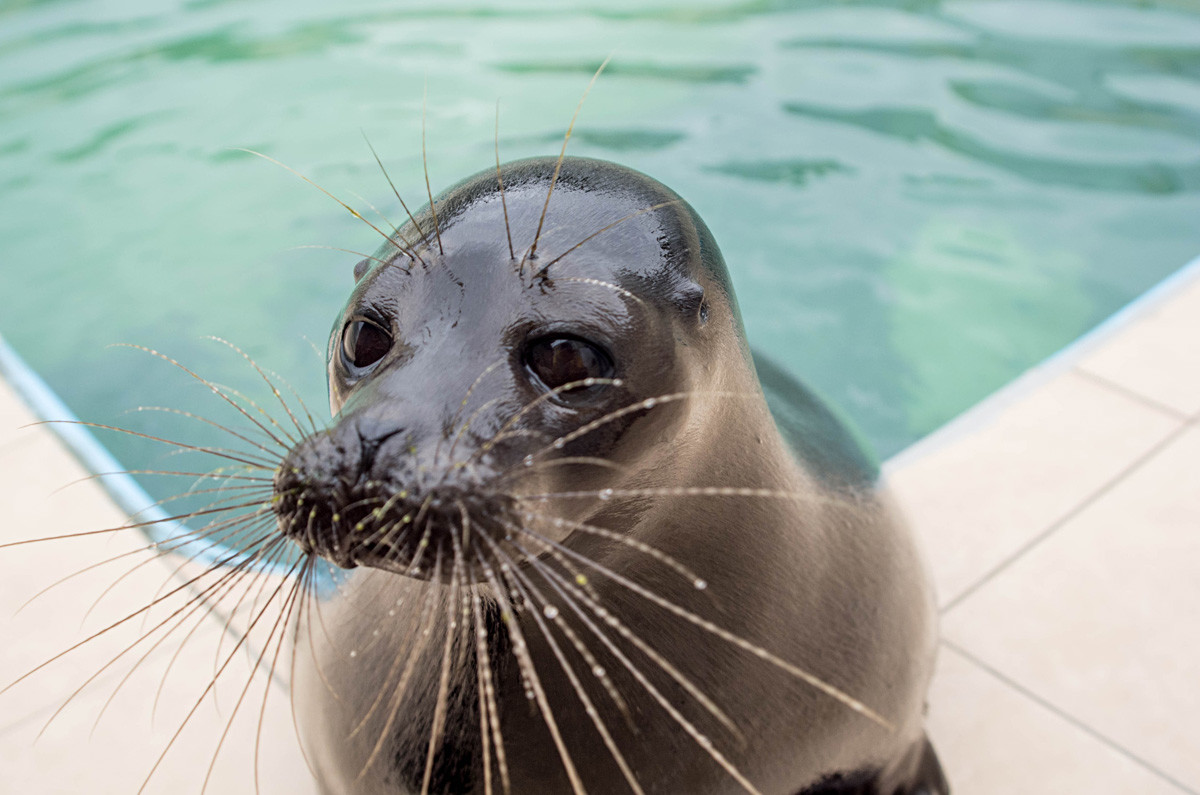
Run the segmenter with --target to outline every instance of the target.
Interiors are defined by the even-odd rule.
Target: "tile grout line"
[[[1196,419],[1185,419],[1150,448],[1053,522],[1043,531],[1028,541],[962,591],[939,608],[939,615],[946,615],[1033,549],[1041,544],[1068,522],[1084,511],[1172,444],[1196,423]]]
[[[1098,385],[1123,395],[1151,409],[1167,415],[1174,419],[1187,422],[1195,418],[1184,412],[1167,405],[1111,379],[1088,370],[1084,365],[1073,367],[1070,372],[1093,382]]]
[[[939,644],[960,655],[1007,687],[1068,722],[1102,744],[1120,754],[1152,774],[1189,795],[1200,795],[1196,790],[1169,774],[1109,737],[1095,729],[1038,694],[987,663],[964,648],[953,642],[943,638]]]

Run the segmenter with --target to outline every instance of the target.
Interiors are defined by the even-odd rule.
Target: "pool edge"
[[[945,448],[981,428],[1000,413],[1055,377],[1061,374],[1135,322],[1154,311],[1185,286],[1200,279],[1200,255],[1187,262],[1091,329],[1046,358],[1027,369],[980,401],[967,408],[935,430],[886,459],[882,465],[883,476],[902,468],[917,460]]]

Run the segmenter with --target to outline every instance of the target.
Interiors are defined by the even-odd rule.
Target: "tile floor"
[[[1200,431],[1200,268],[1192,267],[1166,299],[1147,306],[1085,351],[1071,351],[1027,383],[932,439],[889,464],[890,480],[926,546],[942,604],[942,654],[931,694],[930,729],[957,793],[1200,793]]]
[[[888,480],[925,545],[942,604],[942,651],[931,694],[929,726],[957,795],[1029,793],[1200,793],[1200,525],[1200,266],[1191,279],[1177,279],[1165,300],[1142,302],[1137,313],[1087,345],[1076,346],[887,465]],[[169,676],[156,720],[150,720],[157,688],[174,650],[157,647],[95,722],[128,665],[101,666],[166,615],[126,621],[127,633],[81,649],[0,695],[0,793],[135,793],[196,696],[193,676]],[[0,550],[0,686],[124,614],[120,608],[168,579],[171,571],[156,560],[136,568],[82,625],[61,616],[81,616],[112,576],[104,569],[87,570],[11,615],[13,610],[54,580],[51,571],[71,571],[116,555],[119,568],[140,560],[132,530]],[[84,474],[46,427],[19,428],[33,418],[9,390],[0,383],[0,541],[118,526],[126,519],[91,482],[60,488]],[[205,704],[156,771],[146,792],[195,792],[240,693],[236,688]],[[293,737],[284,687],[272,685],[260,755],[262,793],[304,793],[313,790]],[[213,772],[209,793],[252,793],[253,725],[264,691],[251,691]],[[173,668],[212,671],[220,625],[210,621]],[[98,669],[101,673],[34,743],[35,736],[67,694]],[[253,659],[241,654],[234,663],[247,669]]]

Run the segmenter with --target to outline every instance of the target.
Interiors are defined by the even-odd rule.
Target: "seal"
[[[911,538],[876,487],[877,472],[852,435],[816,396],[750,351],[722,255],[706,225],[685,201],[652,178],[609,162],[563,157],[518,161],[471,177],[436,197],[355,268],[356,285],[329,337],[328,372],[333,424],[294,445],[275,473],[273,506],[280,532],[336,574],[296,612],[293,699],[306,756],[326,793],[946,793],[948,788],[921,724],[936,634],[932,596]]]

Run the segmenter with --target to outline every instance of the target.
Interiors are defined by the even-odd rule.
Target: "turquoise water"
[[[0,331],[84,419],[204,442],[218,432],[174,414],[128,411],[162,404],[227,419],[204,387],[123,342],[155,347],[216,381],[261,394],[242,358],[203,336],[228,338],[290,381],[320,415],[326,412],[320,348],[349,287],[355,256],[301,245],[373,250],[375,234],[293,175],[233,148],[257,149],[292,165],[356,206],[399,214],[359,132],[366,131],[404,192],[420,203],[422,101],[426,86],[429,169],[434,191],[492,163],[497,99],[503,158],[553,153],[590,74],[607,55],[615,56],[582,110],[571,152],[621,161],[671,184],[704,215],[726,254],[753,344],[839,404],[885,457],[923,436],[1099,322],[1200,251],[1200,12],[1189,2],[697,2],[401,2],[8,0],[0,3]],[[109,435],[103,439],[129,468],[176,466],[149,442]]]

